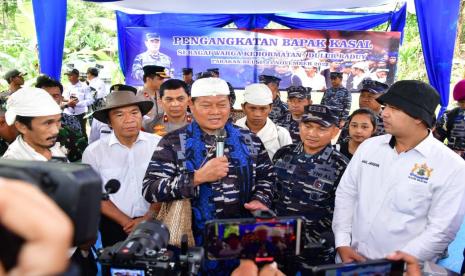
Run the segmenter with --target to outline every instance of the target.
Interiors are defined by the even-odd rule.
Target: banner
[[[341,31],[285,30],[254,30],[250,31],[233,29],[164,29],[128,27],[123,41],[127,68],[125,74],[127,83],[131,85],[142,85],[143,66],[151,64],[163,66],[176,78],[182,79],[182,67],[192,67],[195,74],[211,68],[219,68],[220,77],[231,83],[236,88],[242,88],[248,84],[258,82],[258,76],[263,74],[276,76],[281,79],[280,88],[285,89],[291,85],[302,85],[319,91],[331,85],[330,72],[337,71],[343,73],[343,85],[352,91],[358,91],[362,79],[369,78],[390,84],[394,82],[400,37],[400,32]]]

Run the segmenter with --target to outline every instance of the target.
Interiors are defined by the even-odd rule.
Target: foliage
[[[21,70],[28,73],[33,76],[36,71],[37,73],[38,61],[35,39],[30,38],[35,36],[33,19],[31,21],[32,7],[31,1],[1,0],[0,3],[2,11],[2,19],[0,23],[0,71],[2,74],[6,71],[12,68],[21,68]],[[2,90],[6,87],[6,83],[3,79],[0,85]]]
[[[397,75],[397,79],[414,79],[419,80],[428,81],[424,59],[419,36],[419,33],[416,15],[407,13],[406,25],[404,29],[404,33],[403,42],[400,48],[399,55],[399,59]]]
[[[84,66],[92,66],[96,63],[104,64],[105,70],[109,71],[108,76],[114,83],[123,81],[123,76],[119,67],[117,48],[115,13],[96,4],[79,0],[68,0],[67,23],[63,65],[80,63]],[[7,69],[18,68],[28,73],[30,78],[34,78],[38,73],[38,60],[31,0],[0,0],[1,17],[0,22],[0,73],[3,74]],[[419,38],[418,27],[415,14],[408,14],[404,35],[403,43],[400,48],[398,70],[397,75],[398,79],[418,79],[427,81],[425,66]],[[465,53],[465,26],[458,30],[459,42],[454,61],[452,81],[453,83],[464,76],[465,67],[463,62]],[[373,29],[379,31],[389,30],[389,24],[385,23]],[[286,28],[272,21],[267,28]],[[464,24],[464,17],[462,12],[460,26]],[[0,89],[4,88],[7,83],[1,82]],[[234,28],[236,24],[232,23],[226,27]],[[465,0],[461,0],[463,9],[464,5]]]

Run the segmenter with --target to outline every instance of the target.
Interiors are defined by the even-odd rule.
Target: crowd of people
[[[102,201],[100,230],[103,247],[123,240],[142,220],[167,218],[160,214],[175,203],[182,203],[182,208],[175,220],[191,223],[181,231],[190,235],[197,246],[204,246],[205,222],[214,219],[248,218],[257,210],[272,210],[279,216],[302,216],[305,220],[305,235],[312,244],[326,240],[318,250],[305,251],[300,255],[278,266],[266,266],[274,275],[304,273],[309,266],[383,258],[392,253],[391,259],[403,259],[414,265],[419,261],[438,261],[454,239],[465,213],[465,79],[455,86],[453,95],[459,106],[448,111],[436,121],[436,109],[439,103],[439,95],[433,87],[421,81],[401,80],[391,86],[374,79],[358,79],[359,108],[350,114],[352,95],[344,85],[344,73],[334,71],[328,72],[330,82],[320,104],[312,101],[311,88],[300,85],[288,86],[287,104],[281,100],[279,87],[281,79],[273,75],[261,75],[258,83],[249,85],[244,89],[243,118],[233,118],[234,88],[220,77],[217,68],[201,74],[194,81],[192,68],[183,69],[184,80],[172,79],[163,66],[144,65],[140,74],[145,86],[138,88],[116,83],[107,91],[95,68],[88,68],[86,81],[81,81],[79,71],[75,69],[65,72],[70,83],[65,89],[59,81],[43,75],[37,78],[35,87],[23,87],[25,74],[17,70],[10,70],[5,76],[10,88],[0,94],[0,154],[6,159],[64,162],[80,162],[90,165],[101,177],[103,185],[111,179],[120,180],[121,188],[106,201]],[[208,260],[203,268],[205,275],[240,275],[240,271],[259,271],[245,260],[239,266],[239,260],[221,261]],[[90,242],[76,248],[72,259],[94,261]],[[217,141],[224,131],[224,150],[218,154]]]

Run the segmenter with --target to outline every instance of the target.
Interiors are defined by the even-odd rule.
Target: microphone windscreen
[[[121,185],[119,180],[115,179],[111,179],[106,183],[105,188],[105,189],[108,194],[116,193],[119,189]]]

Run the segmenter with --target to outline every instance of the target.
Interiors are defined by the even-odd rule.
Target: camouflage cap
[[[281,80],[280,78],[274,76],[268,75],[260,75],[259,78],[259,82],[262,83],[266,84],[270,83],[274,83],[279,84]]]
[[[387,84],[377,81],[369,79],[364,79],[362,82],[362,87],[360,90],[360,92],[365,91],[367,91],[374,94],[381,94],[385,93],[388,89],[389,87]]]
[[[311,99],[311,92],[312,88],[311,87],[295,86],[291,86],[287,88],[288,98]]]
[[[343,73],[341,72],[330,72],[330,78],[341,78],[342,80],[343,76]]]
[[[339,121],[337,114],[337,110],[328,106],[324,105],[310,105],[305,108],[305,112],[303,116],[301,121],[305,123],[308,122],[314,122],[319,124],[325,127],[329,127],[332,125],[337,125]]]

